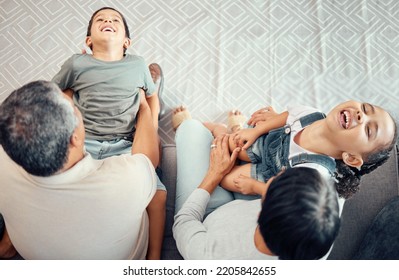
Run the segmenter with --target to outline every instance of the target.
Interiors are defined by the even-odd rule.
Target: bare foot
[[[214,138],[228,133],[227,126],[224,124],[220,123],[204,122],[203,124],[212,134]]]
[[[188,119],[191,119],[191,115],[189,111],[183,106],[181,105],[173,110],[172,115],[172,125],[175,132],[182,122]]]
[[[236,110],[233,110],[229,112],[228,119],[228,125],[227,127],[231,134],[232,133],[236,132],[243,128],[243,126],[246,120],[246,118],[240,111]]]

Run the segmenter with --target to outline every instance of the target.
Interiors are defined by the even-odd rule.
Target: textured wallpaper
[[[203,121],[213,121],[226,122],[228,110],[239,109],[247,115],[266,105],[272,105],[279,111],[286,109],[287,105],[303,104],[316,107],[326,112],[340,102],[350,99],[365,101],[382,106],[397,115],[399,104],[399,2],[392,0],[335,0],[313,1],[309,0],[233,1],[211,0],[193,1],[179,0],[161,1],[157,0],[113,1],[52,1],[0,0],[0,103],[4,100],[12,90],[30,81],[40,79],[51,79],[66,59],[74,53],[79,53],[84,41],[88,22],[92,13],[100,7],[111,6],[121,11],[127,19],[132,35],[133,42],[128,52],[143,56],[147,63],[158,62],[163,68],[165,75],[165,85],[163,97],[169,112],[160,121],[160,133],[163,143],[174,143],[174,135],[170,121],[170,109],[182,103],[189,108],[193,117]]]

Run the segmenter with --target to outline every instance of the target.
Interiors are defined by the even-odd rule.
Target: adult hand
[[[238,147],[234,149],[230,156],[228,140],[231,135],[225,134],[227,135],[220,136],[214,139],[213,143],[211,146],[210,160],[209,171],[210,171],[223,177],[228,173],[229,173],[232,168],[235,164],[240,148]]]
[[[225,175],[230,172],[236,161],[240,148],[238,147],[234,149],[230,156],[228,141],[230,136],[231,135],[223,135],[215,138],[211,146],[210,161],[208,171],[198,188],[201,188],[211,193],[215,190],[218,185]]]
[[[208,171],[205,176],[198,188],[203,189],[210,193],[212,193],[216,188],[225,175],[230,172],[234,165],[238,155],[240,148],[236,147],[230,156],[229,147],[229,139],[230,135],[225,135],[216,137],[211,146],[211,152]]]
[[[267,106],[267,107],[260,109],[253,113],[247,123],[252,126],[256,126],[258,122],[266,121],[278,115],[278,114],[271,106]]]

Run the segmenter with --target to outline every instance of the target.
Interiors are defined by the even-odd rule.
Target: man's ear
[[[91,36],[87,36],[85,42],[87,46],[91,49],[92,47],[92,43]]]
[[[74,131],[70,139],[70,145],[73,147],[79,147],[83,145],[84,139],[81,139],[81,137],[79,137],[79,135],[75,132]]]
[[[345,152],[342,153],[342,158],[345,164],[352,167],[359,168],[363,165],[363,160],[361,156],[357,154],[352,154]]]
[[[123,47],[126,49],[130,47],[131,43],[131,39],[127,38],[125,38],[125,41]]]

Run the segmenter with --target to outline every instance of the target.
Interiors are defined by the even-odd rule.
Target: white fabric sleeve
[[[289,106],[288,105],[287,110],[289,114],[287,120],[287,124],[291,124],[295,122],[297,120],[306,115],[316,112],[320,112],[319,110],[312,107],[302,105],[299,105],[295,106]]]
[[[124,155],[128,164],[133,164],[132,169],[136,168],[140,168],[137,173],[142,175],[143,184],[141,190],[141,198],[140,202],[144,204],[144,208],[146,208],[152,199],[156,192],[157,182],[155,170],[151,162],[148,157],[143,154],[139,154],[129,155]]]

